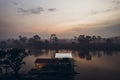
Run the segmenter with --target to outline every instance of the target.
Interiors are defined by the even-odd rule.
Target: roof
[[[56,63],[57,61],[53,59],[43,59],[37,58],[35,62],[36,63]]]
[[[72,58],[72,53],[56,53],[55,56],[55,58]]]
[[[69,62],[71,60],[69,58],[57,59],[45,59],[37,58],[35,62],[36,63],[60,63],[65,62]]]

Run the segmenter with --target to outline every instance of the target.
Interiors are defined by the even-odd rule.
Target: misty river
[[[68,80],[89,80],[87,79],[92,80],[119,80],[120,78],[120,52],[118,51],[91,51],[83,50],[85,51],[77,50],[41,50],[37,49],[35,50],[31,50],[31,54],[24,59],[24,60],[26,63],[21,70],[21,72],[27,73],[28,72],[33,68],[35,67],[34,61],[35,63],[36,58],[54,58],[54,54],[57,52],[62,53],[72,53],[73,58],[75,62],[74,61],[75,66],[74,68],[76,72],[80,73],[78,74],[77,74],[69,78],[64,78],[64,77],[61,79]],[[49,80],[46,76],[47,79],[44,80]],[[53,76],[54,78],[54,75]],[[58,80],[58,77],[57,78]]]

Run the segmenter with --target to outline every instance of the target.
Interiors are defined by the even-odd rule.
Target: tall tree
[[[94,34],[92,37],[93,44],[94,42],[95,44],[95,42],[97,38]]]
[[[35,35],[34,34],[33,39],[36,41],[40,41],[41,38],[39,37],[41,36]]]
[[[27,39],[28,38],[24,36],[23,38],[20,34],[19,39],[21,43],[26,43]]]
[[[57,36],[55,35],[57,34],[51,34],[50,39],[50,40],[52,44],[56,44],[58,40]]]
[[[23,62],[23,59],[29,54],[25,52],[25,49],[22,49],[14,48],[7,51],[7,56],[6,60],[8,64],[12,69],[15,73],[15,74],[19,74],[18,73],[21,68],[24,63],[25,65],[25,62]]]
[[[78,38],[79,43],[85,47],[89,45],[90,41],[92,40],[91,36],[86,35],[88,36],[82,35],[81,34]]]
[[[6,41],[1,41],[0,43],[0,47],[3,48],[5,48],[7,44]]]

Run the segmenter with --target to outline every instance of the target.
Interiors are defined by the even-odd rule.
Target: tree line
[[[74,36],[73,38],[69,39],[68,43],[67,40],[65,43],[65,40],[59,39],[56,34],[51,34],[49,39],[43,39],[45,40],[41,39],[42,38],[38,35],[34,35],[33,37],[28,38],[25,36],[21,36],[21,35],[17,38],[19,39],[9,39],[5,41],[1,41],[0,44],[0,48],[24,48],[22,47],[27,48],[54,48],[56,47],[61,48],[59,47],[63,48],[61,47],[65,48],[65,46],[68,47],[72,47],[70,48],[74,47],[78,47],[78,48],[80,47],[93,46],[91,47],[95,46],[106,45],[110,47],[111,46],[117,46],[115,45],[119,46],[119,44],[114,44],[112,39],[110,38],[102,38],[101,36],[97,36],[93,35],[94,36],[84,35]]]

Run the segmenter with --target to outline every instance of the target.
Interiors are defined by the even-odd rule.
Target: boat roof
[[[50,59],[43,59],[37,58],[35,62],[36,63],[56,63],[57,61],[58,60]]]
[[[70,60],[70,58],[65,58],[59,59],[55,58],[57,59],[53,58],[55,59],[50,59],[44,58],[46,59],[37,58],[35,61],[35,63],[56,63],[69,62]]]
[[[56,53],[55,56],[55,58],[72,58],[72,53]]]

